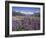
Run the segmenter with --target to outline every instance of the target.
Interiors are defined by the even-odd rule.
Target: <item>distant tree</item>
[[[21,15],[22,16],[26,15],[25,14],[18,12],[12,12],[13,17],[14,16],[18,15],[17,16]]]
[[[15,16],[15,12],[12,12],[12,16]]]
[[[36,13],[32,16],[36,16],[40,17],[40,13]]]

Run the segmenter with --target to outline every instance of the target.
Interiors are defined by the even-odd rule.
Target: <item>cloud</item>
[[[35,14],[32,12],[22,12],[20,13],[29,14]]]
[[[35,11],[35,13],[40,13],[40,11]]]

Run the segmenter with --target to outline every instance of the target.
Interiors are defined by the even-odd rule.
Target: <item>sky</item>
[[[12,11],[15,12],[20,12],[25,14],[29,14],[40,13],[40,8],[30,7],[12,7]]]

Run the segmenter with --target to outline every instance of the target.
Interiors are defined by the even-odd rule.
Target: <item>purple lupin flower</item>
[[[33,30],[37,30],[40,29],[40,21],[38,20],[34,20],[33,18],[32,23],[32,28]]]
[[[12,21],[12,30],[14,31],[18,29],[19,29],[19,25],[20,25],[18,21],[16,20],[17,21]]]
[[[25,30],[30,30],[30,22],[31,24],[30,19],[31,18],[25,17],[23,21],[23,25]]]

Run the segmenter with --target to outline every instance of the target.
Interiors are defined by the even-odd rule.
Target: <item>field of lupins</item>
[[[16,17],[13,17],[12,20],[12,31],[25,31],[28,30],[26,31],[31,30],[40,30],[40,18],[38,17],[29,17],[25,16],[21,17],[20,16]]]

